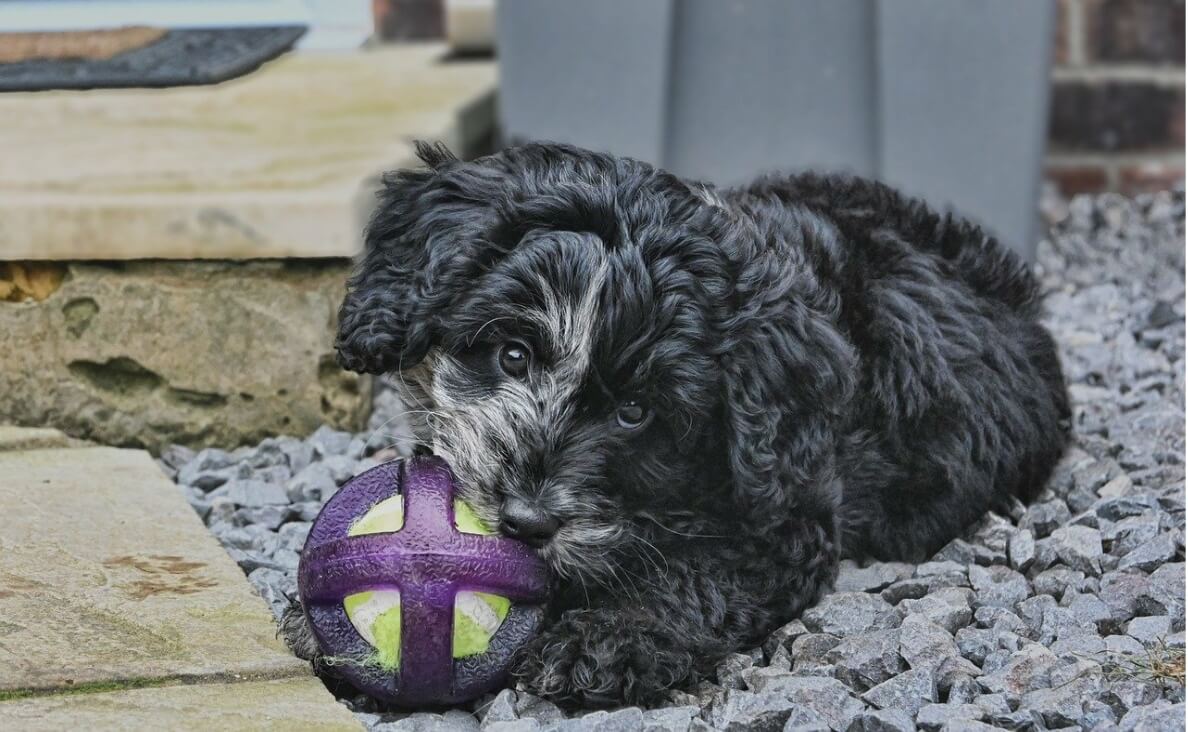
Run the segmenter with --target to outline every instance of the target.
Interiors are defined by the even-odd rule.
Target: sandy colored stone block
[[[30,732],[68,730],[326,730],[358,731],[363,727],[346,708],[334,701],[321,683],[311,677],[266,681],[172,686],[93,693],[72,693],[0,702],[0,728]]]
[[[324,422],[345,429],[360,429],[370,407],[370,380],[338,368],[333,349],[337,309],[344,294],[350,264],[346,259],[242,262],[132,262],[116,265],[69,264],[61,286],[41,302],[0,302],[0,404],[0,421],[58,428],[72,436],[109,444],[158,448],[174,441],[192,446],[248,444],[274,434],[307,435]]]
[[[0,424],[0,452],[22,450],[67,447],[72,443],[69,438],[61,432],[55,429],[47,428],[22,427]]]
[[[348,53],[291,53],[240,79],[216,85],[166,89],[37,92],[0,94],[0,221],[0,260],[205,259],[352,256],[360,246],[360,229],[371,208],[378,173],[412,163],[412,139],[442,140],[461,153],[489,137],[494,127],[496,67],[493,61],[450,62],[444,44],[404,44],[394,47]]]
[[[275,624],[262,601],[173,485],[143,451],[95,447],[0,453],[0,677],[0,699],[5,691],[59,689],[112,682],[239,676],[274,678],[308,673],[308,666],[288,653],[276,636]]]

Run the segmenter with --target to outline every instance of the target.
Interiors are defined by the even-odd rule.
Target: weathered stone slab
[[[30,732],[68,730],[271,730],[360,730],[362,726],[345,707],[335,702],[322,684],[312,677],[264,681],[171,686],[92,693],[69,693],[0,702],[0,728]]]
[[[276,628],[262,600],[253,593],[238,567],[217,544],[179,492],[145,452],[102,447],[0,452],[0,659],[0,691],[49,690],[100,684],[211,677],[278,677],[309,673],[306,665],[288,653],[275,636]]]
[[[72,440],[58,430],[49,428],[21,427],[10,425],[0,424],[0,451],[8,451],[66,447],[70,446]]]
[[[222,259],[351,256],[360,245],[359,230],[370,208],[377,173],[412,162],[412,139],[442,140],[461,153],[489,138],[494,126],[495,62],[448,63],[443,44],[409,44],[354,53],[292,53],[241,79],[219,85],[166,89],[20,93],[0,95],[0,222],[0,260]]]
[[[0,303],[0,421],[59,428],[70,435],[109,444],[159,448],[168,443],[224,447],[256,442],[272,434],[306,435],[325,422],[343,429],[360,429],[369,408],[370,380],[343,371],[335,364],[333,344],[337,308],[343,296],[349,265],[346,259],[238,262],[131,262],[115,265],[71,263],[60,286],[41,302]]]

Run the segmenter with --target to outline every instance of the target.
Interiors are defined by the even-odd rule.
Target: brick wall
[[[1184,177],[1184,120],[1185,0],[1060,0],[1053,77],[1047,176],[1066,193],[1115,189],[1127,193],[1166,188]]]

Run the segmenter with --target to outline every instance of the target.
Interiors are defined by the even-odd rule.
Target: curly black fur
[[[840,557],[924,560],[987,510],[1018,497],[1027,500],[1040,488],[1066,445],[1069,407],[1051,336],[1037,323],[1038,289],[1025,264],[978,228],[871,181],[839,176],[771,177],[730,191],[684,180],[639,162],[560,145],[532,144],[463,164],[441,148],[421,147],[428,168],[389,175],[342,311],[339,354],[345,367],[368,373],[396,372],[428,413],[422,436],[451,459],[467,498],[492,522],[507,496],[530,500],[563,523],[542,553],[560,577],[550,628],[522,653],[514,673],[529,689],[566,704],[647,703],[709,671],[724,654],[755,642],[814,603],[832,584]],[[529,345],[535,370],[516,384],[498,369],[495,356],[509,339]],[[652,416],[636,430],[615,423],[616,408],[628,400],[646,404]]]

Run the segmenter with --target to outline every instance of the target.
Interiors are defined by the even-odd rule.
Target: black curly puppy
[[[1039,490],[1066,444],[1069,409],[1058,357],[1049,334],[1037,323],[1037,285],[1023,262],[972,224],[942,215],[877,183],[846,177],[771,177],[731,191],[683,180],[645,164],[559,145],[533,144],[464,164],[441,148],[419,148],[428,169],[390,175],[342,310],[338,347],[342,365],[359,372],[397,374],[424,442],[451,462],[465,497],[484,519],[536,546],[560,580],[550,626],[520,657],[514,673],[532,692],[569,704],[649,703],[714,666],[723,654],[755,642],[814,603],[834,580],[839,557],[924,560],[984,512]]]

